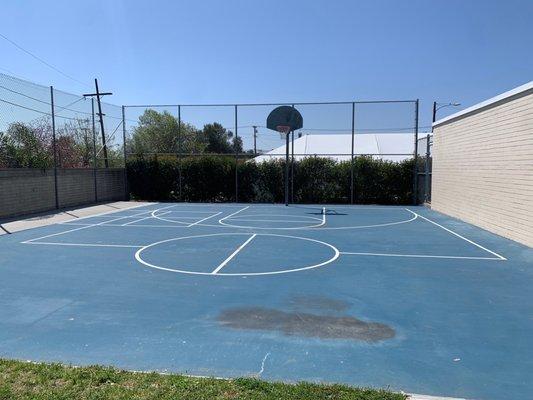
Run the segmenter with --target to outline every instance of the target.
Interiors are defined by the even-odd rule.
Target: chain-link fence
[[[418,201],[421,203],[431,203],[431,189],[432,167],[432,154],[433,138],[432,134],[427,133],[427,134],[419,136],[417,150],[418,148],[417,167],[418,193]]]
[[[297,107],[304,119],[304,128],[289,134],[289,188],[291,202],[394,203],[418,202],[418,183],[415,159],[418,154],[418,100],[400,101],[365,101],[309,103],[144,105],[124,107],[124,117],[126,156],[131,166],[131,192],[135,197],[181,201],[256,201],[279,202],[284,188],[285,138],[276,132],[268,130],[265,125],[268,114],[277,106],[286,105]],[[159,181],[158,188],[151,184]]]
[[[107,200],[122,199],[125,195],[124,148],[122,127],[122,109],[117,106],[102,102],[102,116],[105,135],[101,134],[97,100],[40,85],[0,73],[0,184],[2,190],[0,216],[6,216]]]

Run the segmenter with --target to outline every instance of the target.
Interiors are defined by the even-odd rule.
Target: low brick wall
[[[24,169],[0,169],[0,218],[51,210],[56,208],[56,195],[54,175],[54,170]],[[95,171],[91,169],[57,169],[57,200],[60,208],[82,205],[104,201],[124,200],[126,196],[124,188],[125,180],[125,173],[122,168],[96,170],[96,189],[95,185]]]

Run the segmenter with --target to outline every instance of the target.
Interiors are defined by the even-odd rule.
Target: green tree
[[[51,130],[46,122],[42,121],[38,121],[33,125],[17,122],[10,124],[6,132],[0,134],[0,165],[5,167],[20,168],[46,168],[53,165],[52,141]]]
[[[139,118],[139,122],[138,126],[134,128],[132,137],[128,144],[129,151],[136,154],[165,153],[176,153],[179,151],[187,153],[193,153],[202,152],[205,145],[199,141],[197,131],[192,125],[182,122],[180,128],[178,119],[166,111],[161,112],[151,109],[147,109]]]
[[[205,124],[201,132],[201,138],[206,144],[204,151],[207,153],[218,153],[225,154],[235,152],[229,139],[233,137],[233,133],[222,126],[220,123],[214,122],[215,123]]]

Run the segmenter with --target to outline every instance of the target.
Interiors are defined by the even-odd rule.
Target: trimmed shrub
[[[163,201],[216,202],[228,202],[235,201],[235,158],[231,156],[218,156],[202,155],[179,160],[169,157],[156,157],[149,160],[141,158],[128,161],[127,165],[129,186],[132,198],[139,199]],[[412,201],[413,160],[398,162],[376,160],[369,157],[355,157],[354,162],[354,202],[360,204],[389,204],[393,205],[408,204]],[[308,157],[294,164],[294,203],[350,203],[350,185],[351,161],[337,162],[329,158],[315,157]],[[284,160],[274,160],[258,163],[241,159],[238,163],[238,201],[243,202],[278,203],[284,202],[284,176],[285,164]],[[179,191],[180,174],[182,191],[180,198]]]

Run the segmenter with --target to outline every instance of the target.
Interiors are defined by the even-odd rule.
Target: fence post
[[[290,131],[291,137],[291,190],[290,201],[291,203],[295,203],[294,198],[294,161],[295,163],[294,156],[294,130]],[[292,108],[294,109],[294,104],[292,104]]]
[[[234,106],[235,130],[235,139],[234,143],[235,151],[235,201],[237,204],[238,200],[238,149],[237,145],[238,137],[238,106],[236,105]]]
[[[96,140],[96,132],[95,117],[94,102],[94,98],[91,98],[91,106],[92,122],[93,144],[93,169],[94,189],[95,203],[99,202],[98,201],[97,180],[97,163]]]
[[[57,156],[56,135],[55,117],[54,96],[54,91],[53,86],[50,86],[51,106],[52,130],[52,147],[53,151],[54,173],[54,181],[55,203],[55,208],[59,210],[58,186]]]
[[[178,146],[177,151],[178,149],[178,155],[177,159],[178,163],[178,176],[179,196],[179,200],[182,201],[182,180],[181,159],[181,106],[179,105],[177,106],[178,114]]]
[[[419,99],[417,99],[415,103],[415,118],[414,141],[414,156],[413,177],[413,205],[418,205],[418,146],[419,112]]]
[[[429,186],[430,188],[429,181],[430,159],[430,137],[429,133],[426,137],[426,147],[425,168],[425,177],[424,198],[424,202],[428,203],[429,197]]]
[[[350,204],[354,204],[354,150],[355,128],[355,102],[352,102],[352,113],[351,136],[351,155],[350,178]]]
[[[126,124],[125,111],[125,107],[123,104],[122,109],[122,119],[123,141],[123,147],[124,169],[124,198],[125,200],[129,200],[128,182],[127,171],[127,158],[126,137]]]

